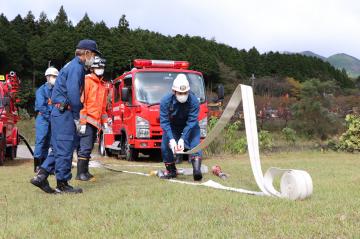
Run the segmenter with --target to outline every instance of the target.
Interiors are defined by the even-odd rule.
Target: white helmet
[[[98,56],[95,56],[93,64],[92,63],[91,68],[104,68],[106,64],[106,59],[102,58]]]
[[[172,90],[179,92],[186,92],[190,90],[189,82],[185,74],[178,74],[174,81],[173,80]]]
[[[54,76],[58,76],[58,72],[59,73],[57,69],[54,67],[49,67],[45,72],[45,76],[53,75]]]

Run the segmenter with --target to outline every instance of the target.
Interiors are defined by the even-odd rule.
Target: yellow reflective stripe
[[[88,118],[87,115],[80,114],[80,119],[87,119]]]
[[[107,119],[108,117],[108,115],[107,114],[103,114],[101,117],[103,118],[101,119]]]
[[[90,117],[87,117],[86,121],[91,124],[95,126],[96,127],[101,128],[101,124],[99,123],[95,120]]]

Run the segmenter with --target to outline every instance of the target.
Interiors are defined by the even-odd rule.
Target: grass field
[[[251,196],[237,193],[170,183],[154,177],[146,177],[108,171],[101,169],[92,170],[96,175],[96,182],[71,182],[83,188],[85,192],[80,195],[47,195],[27,182],[33,176],[31,160],[17,160],[0,167],[0,238],[360,238],[360,188],[360,156],[355,154],[307,152],[301,153],[273,154],[262,157],[263,171],[272,166],[288,168],[304,169],[311,174],[314,184],[314,195],[305,201],[291,201],[269,197]],[[246,155],[210,158],[204,161],[209,167],[218,163],[231,176],[222,184],[249,189],[257,190]],[[123,168],[124,169],[148,172],[150,168]],[[205,179],[221,180],[212,175],[206,174]],[[113,160],[106,160],[113,163],[128,164],[128,162]],[[184,180],[191,180],[190,176],[179,176]],[[185,162],[184,167],[191,167]],[[55,184],[52,177],[50,183]]]

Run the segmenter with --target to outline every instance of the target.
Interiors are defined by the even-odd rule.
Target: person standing
[[[107,101],[107,90],[105,85],[106,83],[103,76],[106,60],[96,56],[93,64],[90,69],[91,74],[85,75],[85,85],[82,97],[83,101],[83,108],[80,112],[80,142],[78,152],[77,171],[76,180],[87,181],[94,179],[93,175],[89,173],[89,161],[91,157],[91,153],[98,133],[101,129],[108,130],[108,116],[106,111]]]
[[[53,107],[51,103],[51,96],[52,90],[59,72],[56,68],[50,67],[45,71],[45,75],[47,82],[37,89],[36,93],[35,106],[35,110],[37,114],[35,124],[36,134],[34,154],[34,172],[38,172],[40,165],[46,160],[50,146],[51,131],[50,124],[50,114]]]
[[[162,156],[166,169],[166,173],[160,178],[169,179],[177,177],[177,170],[175,164],[174,154],[185,149],[189,149],[190,150],[200,143],[200,129],[198,119],[200,106],[199,101],[193,92],[191,92],[189,83],[185,74],[178,74],[173,82],[172,88],[172,92],[162,98],[160,102],[160,123],[163,133],[161,147]],[[195,181],[200,181],[202,178],[201,168],[202,152],[200,151],[189,156],[193,167],[193,177]]]
[[[77,133],[80,127],[79,119],[79,115],[82,105],[80,98],[84,83],[85,70],[90,67],[93,63],[96,55],[101,55],[98,49],[96,42],[92,40],[87,39],[79,41],[75,51],[75,57],[61,69],[58,76],[53,90],[51,99],[54,107],[51,113],[51,138],[52,150],[41,166],[36,176],[30,181],[33,185],[38,187],[46,193],[82,193],[82,189],[73,187],[68,183],[72,177],[71,170],[73,150],[78,144],[79,139]],[[51,188],[47,179],[50,173],[55,173],[57,184],[55,190]]]

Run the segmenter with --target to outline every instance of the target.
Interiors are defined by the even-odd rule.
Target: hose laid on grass
[[[211,188],[230,191],[248,194],[253,195],[257,195],[261,196],[266,194],[261,192],[251,191],[243,189],[236,188],[224,186],[212,180],[209,180],[205,182],[201,183],[192,182],[179,180],[175,179],[171,179],[169,180],[164,180],[164,181],[181,184],[196,186],[203,186]],[[143,176],[152,176],[152,174],[130,171],[117,168],[117,166],[127,166],[125,165],[104,164],[102,162],[102,168],[104,168],[111,171],[123,173],[132,174]]]
[[[228,104],[221,117],[203,142],[191,150],[183,153],[186,154],[191,154],[199,151],[207,147],[221,132],[234,114],[241,101],[243,101],[243,108],[247,141],[249,156],[252,170],[256,183],[263,194],[283,198],[287,198],[292,200],[303,199],[310,197],[313,191],[313,186],[311,177],[307,172],[302,170],[271,168],[266,171],[265,175],[262,173],[260,157],[255,108],[252,88],[249,86],[239,84],[232,95]],[[276,176],[281,176],[280,187],[280,192],[275,189],[273,185],[273,181]]]

